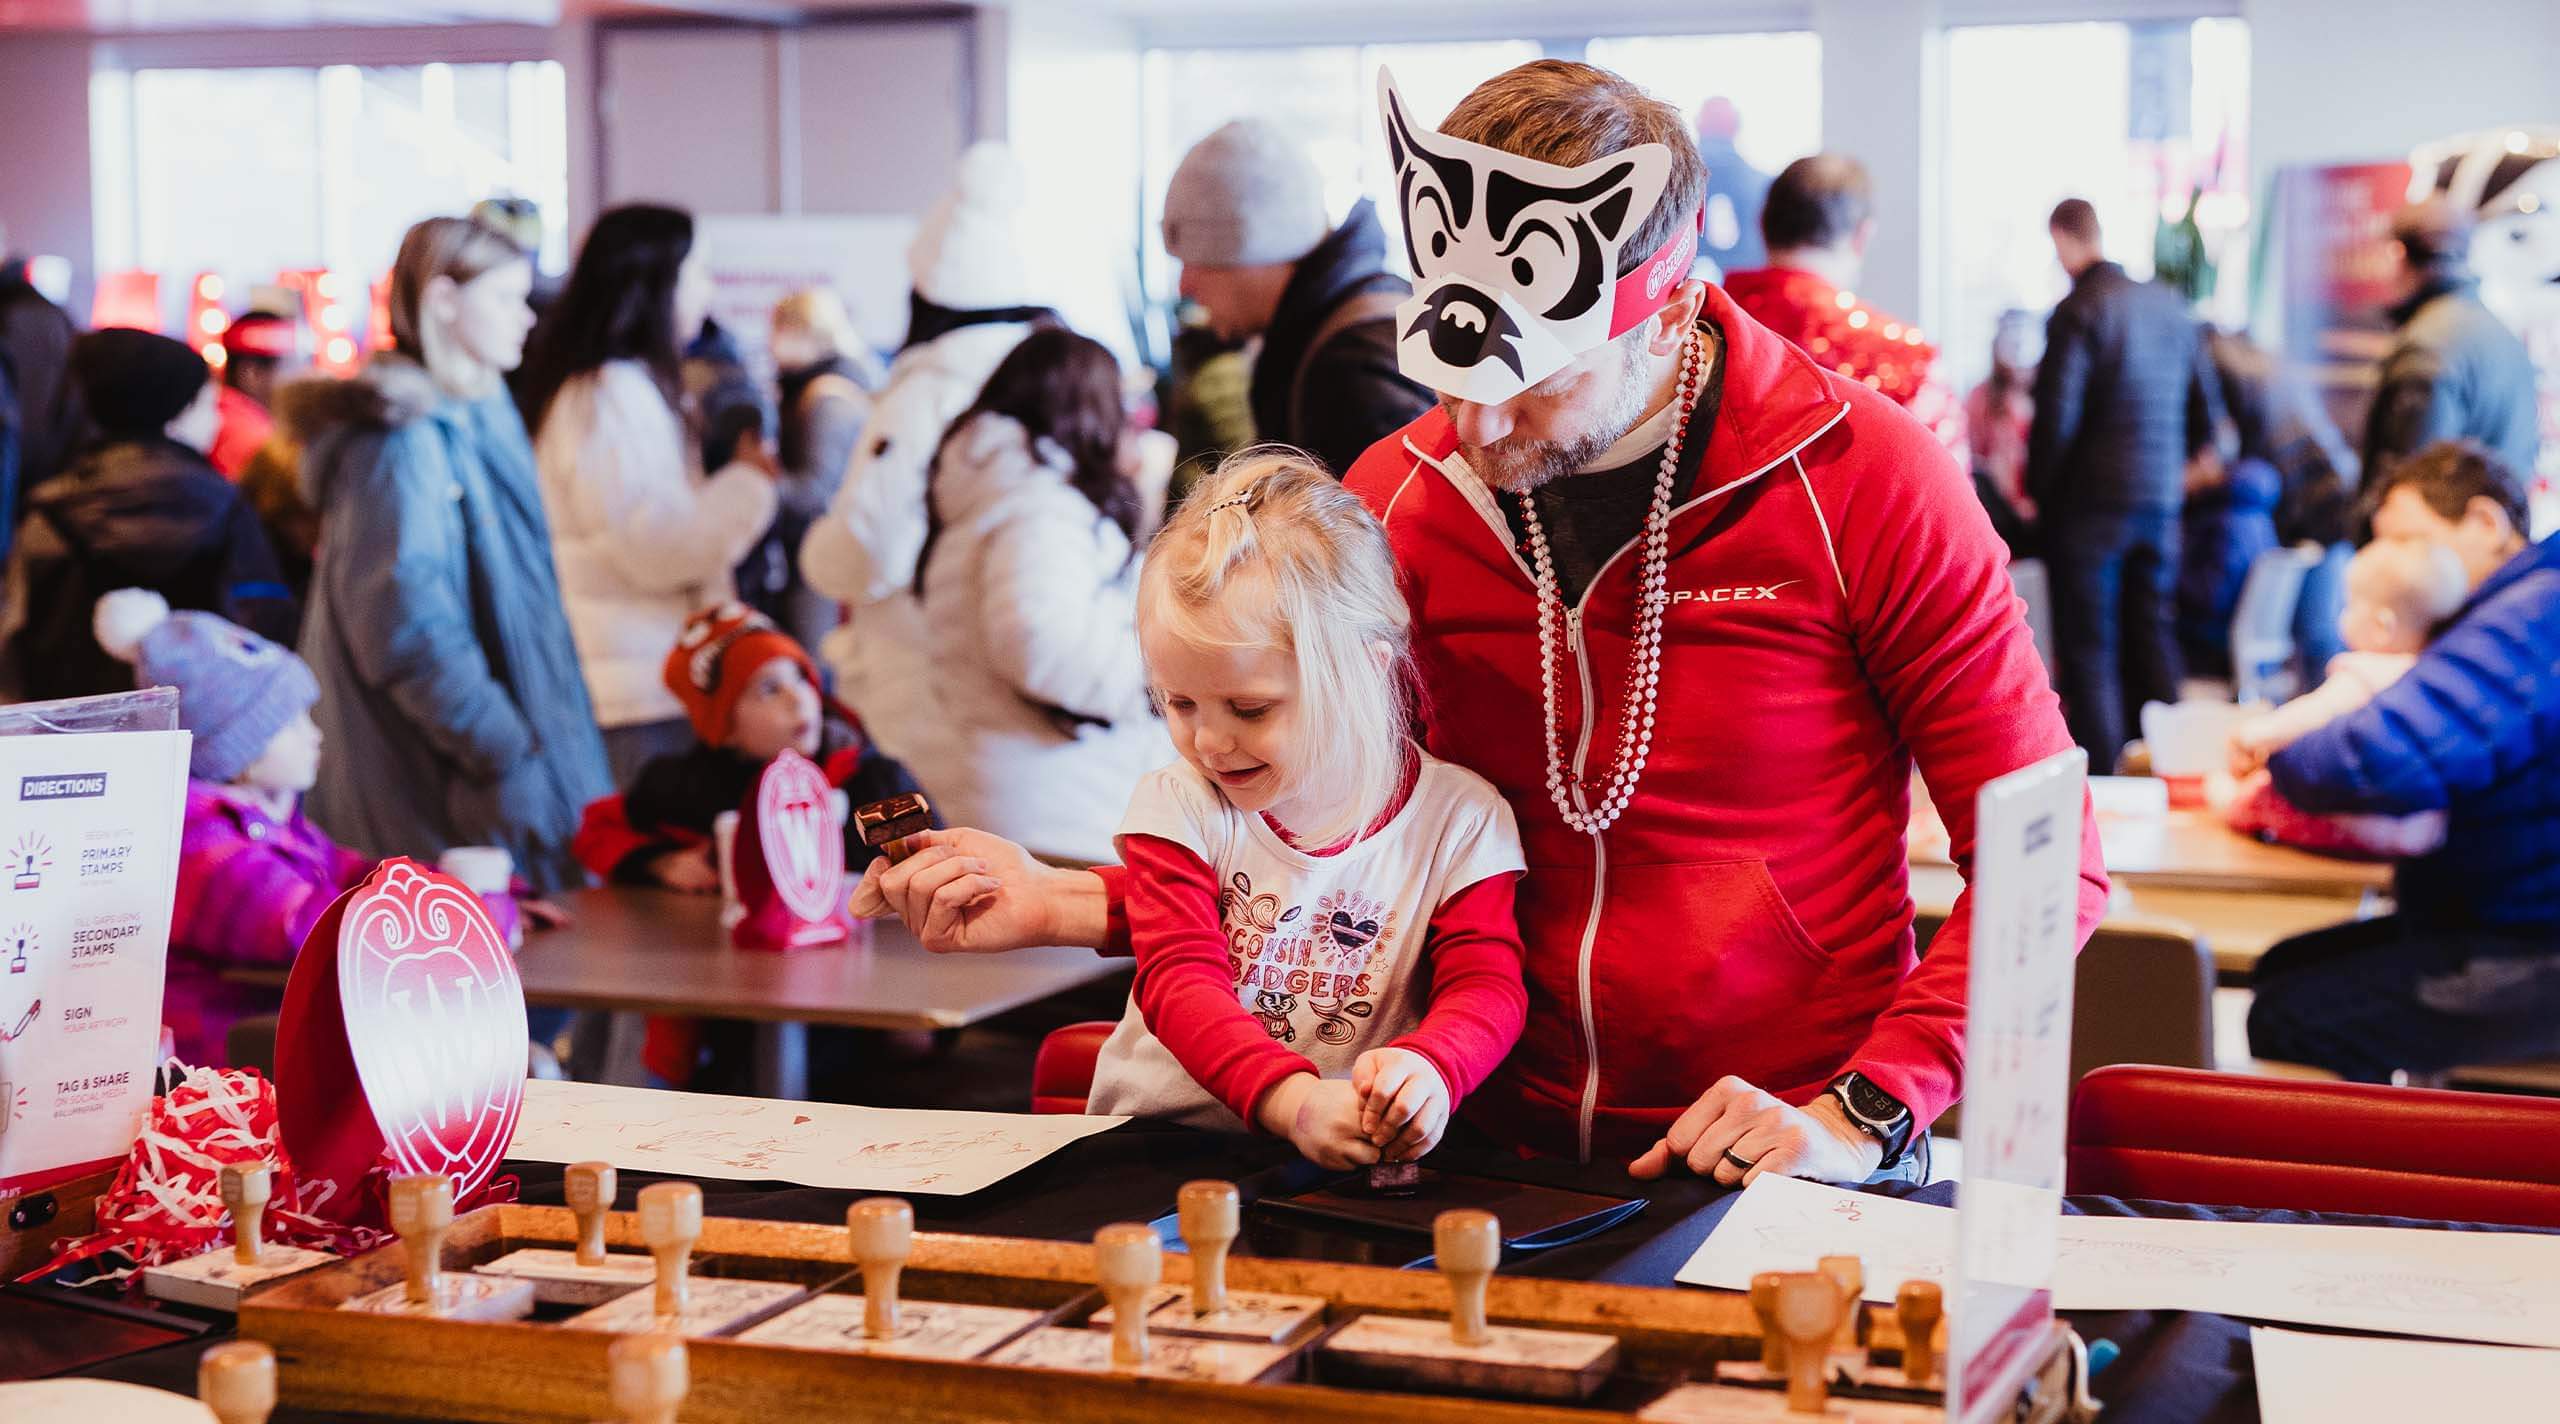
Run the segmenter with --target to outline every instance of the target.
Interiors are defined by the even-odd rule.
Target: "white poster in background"
[[[781,298],[807,287],[831,287],[844,303],[861,338],[884,355],[897,349],[907,327],[909,276],[907,252],[918,224],[906,216],[793,216],[789,215],[701,215],[695,225],[715,287],[709,314],[738,339],[760,381],[772,377],[769,349],[772,309]]]
[[[125,1155],[149,1106],[154,1082],[190,738],[185,732],[115,732],[0,737],[0,1190],[56,1177],[65,1169],[103,1163]]]
[[[1990,782],[1978,794],[1971,880],[1973,923],[1967,1008],[1964,1142],[1966,1174],[1959,1188],[1958,1246],[1950,1305],[1949,1415],[1960,1424],[2008,1415],[2023,1377],[2039,1365],[2053,1316],[2053,1289],[2063,1176],[2086,767],[2086,753],[2076,748]]]

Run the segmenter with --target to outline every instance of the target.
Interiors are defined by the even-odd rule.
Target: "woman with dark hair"
[[[983,827],[1046,853],[1091,860],[1110,859],[1117,821],[1137,780],[1170,757],[1170,743],[1151,710],[1134,625],[1139,510],[1119,365],[1103,346],[1062,327],[1036,329],[1008,355],[938,445],[927,481],[928,530],[914,588],[937,672],[932,699],[898,699],[932,711],[870,727],[927,788],[948,823]]]
[[[534,274],[525,253],[503,234],[466,218],[430,218],[409,230],[392,271],[388,308],[394,343],[352,380],[299,382],[281,400],[302,448],[303,495],[324,521],[299,648],[322,688],[314,716],[330,748],[307,809],[338,842],[372,855],[407,854],[430,860],[452,845],[502,845],[540,893],[585,883],[569,846],[585,804],[612,789],[552,567],[551,540],[526,432],[501,380],[518,362],[533,316],[525,302]]]
[[[538,425],[536,450],[561,587],[614,776],[623,781],[651,756],[684,749],[692,737],[682,709],[660,679],[665,652],[691,613],[732,597],[731,571],[772,525],[777,507],[774,468],[759,431],[742,433],[724,468],[706,479],[680,396],[681,341],[702,326],[711,286],[689,214],[670,208],[635,203],[600,216],[537,340],[524,393]]]

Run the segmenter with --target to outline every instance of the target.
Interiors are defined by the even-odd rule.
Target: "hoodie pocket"
[[[1603,1083],[1602,1100],[1615,1108],[1656,1109],[1685,1107],[1721,1075],[1733,1073],[1771,1091],[1800,1084],[1838,1057],[1813,1000],[1829,970],[1829,956],[1812,941],[1760,859],[1661,865],[1613,866],[1591,960],[1591,995]]]

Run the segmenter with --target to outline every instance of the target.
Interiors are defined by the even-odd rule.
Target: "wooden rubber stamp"
[[[608,1393],[613,1408],[623,1424],[676,1424],[679,1409],[689,1389],[689,1370],[686,1348],[681,1338],[664,1334],[643,1334],[617,1340],[608,1348]]]
[[[1146,1364],[1149,1346],[1146,1305],[1147,1294],[1162,1279],[1161,1243],[1151,1227],[1137,1223],[1123,1223],[1104,1227],[1095,1238],[1098,1283],[1116,1315],[1111,1327],[1111,1360],[1115,1368],[1133,1368]]]
[[[1783,1377],[1787,1369],[1786,1340],[1777,1330],[1776,1309],[1778,1285],[1784,1273],[1769,1271],[1756,1273],[1750,1284],[1749,1303],[1761,1330],[1761,1368],[1772,1378]]]
[[[971,1360],[1036,1326],[1043,1312],[1014,1307],[900,1300],[900,1280],[913,1246],[913,1210],[907,1202],[890,1197],[858,1201],[847,1210],[847,1228],[852,1258],[860,1264],[864,1295],[858,1300],[842,1295],[821,1295],[744,1332],[744,1342],[856,1353],[875,1353]]]
[[[1193,1264],[1190,1288],[1160,1285],[1147,1296],[1148,1321],[1154,1330],[1170,1334],[1292,1345],[1322,1328],[1326,1302],[1318,1297],[1227,1289],[1227,1270],[1230,1248],[1241,1232],[1241,1197],[1232,1182],[1195,1180],[1179,1190],[1177,1219]],[[1109,1328],[1117,1314],[1108,1307],[1091,1318],[1096,1328]]]
[[[617,1175],[614,1166],[597,1160],[569,1165],[564,1176],[564,1197],[579,1227],[574,1251],[529,1247],[507,1253],[479,1268],[486,1274],[519,1278],[532,1283],[538,1302],[585,1307],[601,1304],[654,1282],[654,1266],[651,1258],[634,1253],[610,1254],[605,1247],[605,1226],[617,1192]]]
[[[931,828],[931,808],[925,797],[916,793],[904,793],[864,805],[855,812],[855,825],[864,844],[876,850],[892,865],[901,862],[916,849],[909,838]]]
[[[246,1340],[231,1340],[212,1346],[200,1358],[197,1379],[198,1397],[221,1424],[266,1424],[277,1402],[276,1363],[272,1349],[264,1343]]]
[[[1834,1280],[1842,1299],[1842,1316],[1831,1346],[1833,1352],[1855,1352],[1859,1347],[1857,1336],[1865,1285],[1862,1259],[1853,1255],[1833,1255],[1819,1258],[1816,1271]]]
[[[765,1319],[806,1296],[802,1287],[781,1282],[744,1279],[691,1277],[691,1256],[702,1231],[702,1193],[698,1184],[667,1182],[644,1187],[636,1199],[640,1233],[655,1263],[654,1280],[649,1290],[635,1290],[569,1319],[571,1327],[629,1333],[672,1332],[689,1337],[722,1335]]]
[[[1439,1214],[1434,1231],[1438,1265],[1451,1290],[1452,1308],[1446,1324],[1407,1317],[1366,1314],[1333,1334],[1321,1348],[1328,1368],[1355,1383],[1556,1400],[1585,1399],[1605,1384],[1617,1360],[1619,1343],[1614,1335],[1490,1325],[1487,1313],[1488,1282],[1503,1249],[1498,1220],[1481,1210],[1454,1210]]]
[[[1917,1279],[1904,1282],[1897,1292],[1895,1306],[1897,1327],[1902,1339],[1902,1366],[1906,1382],[1913,1388],[1932,1388],[1936,1378],[1938,1330],[1944,1318],[1943,1289],[1937,1282]]]
[[[236,1312],[243,1295],[258,1285],[337,1261],[333,1254],[263,1241],[263,1220],[272,1190],[270,1166],[263,1162],[225,1163],[219,1174],[220,1197],[232,1216],[232,1244],[144,1272],[144,1291],[153,1297],[215,1310]]]
[[[1792,1413],[1823,1413],[1829,1391],[1826,1369],[1830,1343],[1838,1329],[1842,1307],[1839,1282],[1829,1274],[1815,1273],[1786,1273],[1777,1284],[1775,1320],[1787,1346],[1787,1404]]]
[[[453,1179],[441,1173],[394,1177],[386,1187],[390,1221],[406,1256],[406,1280],[347,1302],[343,1308],[378,1313],[431,1315],[449,1319],[483,1321],[520,1319],[531,1313],[535,1301],[531,1285],[524,1281],[465,1272],[448,1275],[442,1265],[443,1244],[454,1219]]]

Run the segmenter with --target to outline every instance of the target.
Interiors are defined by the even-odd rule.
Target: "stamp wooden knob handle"
[[[1240,1233],[1240,1195],[1233,1183],[1221,1181],[1194,1181],[1182,1187],[1178,1196],[1178,1214],[1181,1232],[1193,1258],[1192,1310],[1196,1317],[1207,1317],[1227,1308],[1226,1267],[1230,1247]]]
[[[1162,1273],[1161,1244],[1153,1229],[1145,1224],[1124,1223],[1103,1227],[1095,1239],[1098,1281],[1113,1310],[1112,1362],[1115,1367],[1132,1368],[1146,1363],[1148,1351],[1145,1305],[1147,1293],[1160,1282]]]
[[[1903,1341],[1903,1367],[1907,1382],[1914,1388],[1928,1388],[1936,1374],[1936,1333],[1944,1314],[1943,1289],[1936,1281],[1913,1280],[1904,1282],[1897,1292],[1895,1307],[1898,1329]]]
[[[846,1212],[852,1255],[862,1268],[865,1299],[865,1333],[872,1339],[888,1339],[897,1333],[900,1275],[913,1250],[913,1209],[907,1201],[893,1198],[873,1198],[855,1202]]]
[[[574,1259],[581,1266],[601,1266],[606,1264],[605,1226],[618,1192],[617,1172],[612,1164],[601,1161],[586,1161],[569,1165],[564,1176],[565,1199],[579,1227]]]
[[[453,1181],[447,1174],[431,1173],[392,1178],[387,1187],[387,1205],[391,1226],[406,1250],[408,1266],[406,1300],[413,1305],[430,1306],[438,1299],[442,1282],[441,1269],[442,1244],[455,1216]]]
[[[257,1341],[233,1340],[209,1348],[200,1358],[198,1374],[198,1396],[221,1424],[265,1424],[277,1402],[276,1363],[271,1347]]]
[[[1779,1330],[1787,1343],[1787,1399],[1790,1412],[1820,1414],[1826,1406],[1828,1388],[1826,1377],[1830,1341],[1838,1327],[1842,1304],[1837,1281],[1819,1272],[1784,1274],[1777,1286],[1776,1315]]]
[[[219,1190],[221,1199],[234,1219],[234,1258],[241,1265],[254,1265],[260,1261],[263,1217],[271,1195],[271,1168],[262,1161],[225,1164],[221,1169]],[[7,1111],[5,1103],[0,1103],[0,1112]]]
[[[1451,1327],[1453,1340],[1461,1346],[1478,1347],[1490,1340],[1486,1303],[1488,1279],[1499,1262],[1502,1244],[1498,1219],[1490,1212],[1475,1209],[1458,1209],[1441,1212],[1434,1221],[1435,1252],[1439,1268],[1449,1283],[1452,1295]]]
[[[686,1347],[681,1339],[671,1334],[641,1334],[614,1340],[608,1351],[608,1385],[612,1406],[627,1424],[673,1424],[690,1385]]]
[[[702,1232],[702,1192],[696,1183],[656,1183],[642,1189],[636,1200],[641,1235],[656,1261],[655,1311],[663,1316],[681,1313],[689,1301],[688,1273],[691,1253]]]
[[[1786,1368],[1787,1353],[1785,1338],[1777,1329],[1776,1308],[1778,1285],[1785,1273],[1773,1271],[1757,1272],[1751,1279],[1748,1298],[1761,1332],[1761,1363],[1763,1370],[1772,1375],[1784,1374]]]
[[[1853,1349],[1858,1345],[1856,1334],[1865,1285],[1862,1259],[1853,1255],[1835,1255],[1819,1258],[1816,1270],[1832,1279],[1839,1288],[1843,1303],[1841,1320],[1835,1335],[1835,1348]]]

